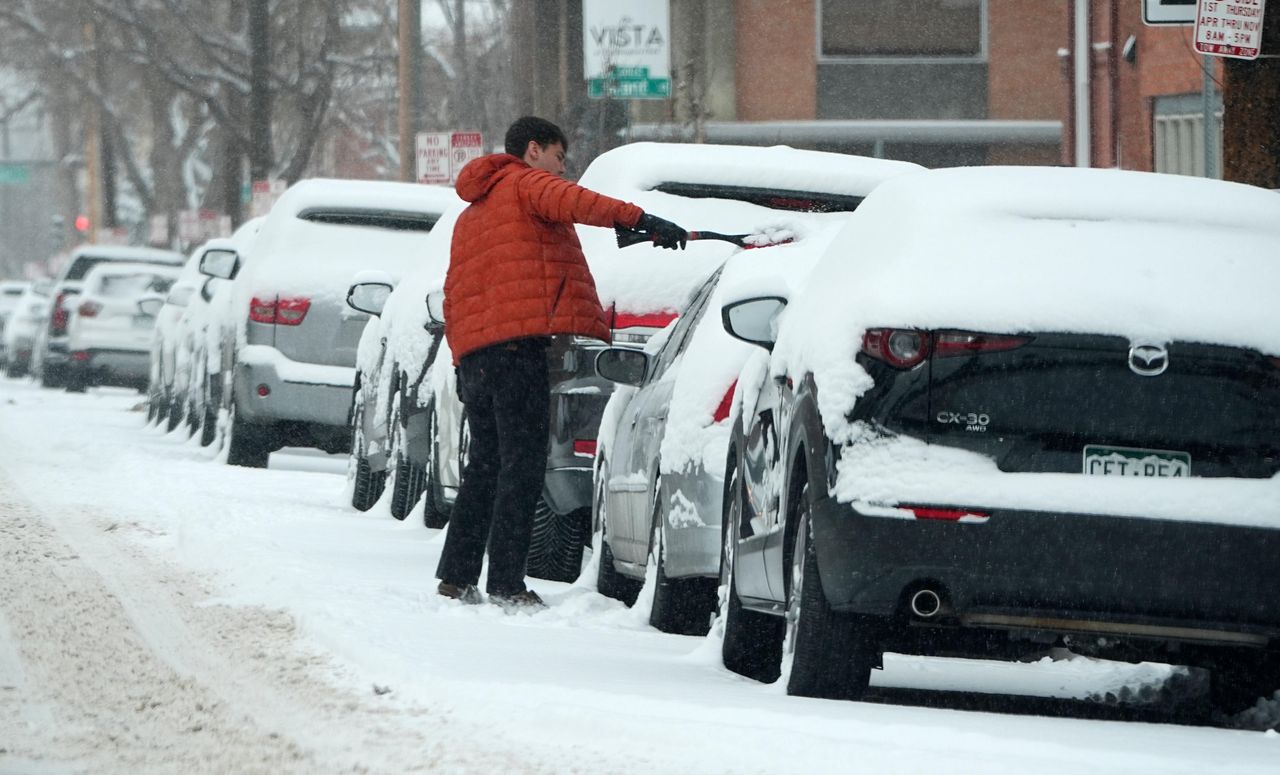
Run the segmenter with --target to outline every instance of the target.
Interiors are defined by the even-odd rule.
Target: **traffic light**
[[[87,232],[90,227],[90,221],[88,216],[82,214],[76,216],[74,223],[75,230],[83,234]]]

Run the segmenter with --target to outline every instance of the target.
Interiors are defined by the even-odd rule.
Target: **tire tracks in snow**
[[[200,604],[210,596],[199,581],[179,568],[158,563],[122,535],[128,524],[86,511],[43,513],[0,467],[0,636],[7,645],[0,645],[0,772],[89,772],[136,770],[144,772],[393,772],[509,768],[522,758],[491,737],[482,748],[452,743],[489,737],[485,732],[451,720],[446,712],[403,706],[390,697],[357,696],[322,679],[334,670],[326,658],[298,650],[293,619],[283,612],[258,608]]]

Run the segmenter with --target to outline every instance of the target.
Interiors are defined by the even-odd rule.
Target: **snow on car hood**
[[[648,213],[674,221],[686,229],[748,234],[772,228],[793,229],[804,220],[805,213],[786,212],[738,201],[692,198],[653,190],[656,185],[675,182],[864,196],[884,180],[921,168],[910,163],[793,149],[785,146],[766,148],[741,146],[652,143],[633,143],[611,150],[593,161],[579,182],[582,186],[638,205]],[[603,305],[635,313],[677,310],[694,288],[738,248],[727,242],[692,241],[684,251],[657,250],[645,244],[619,249],[612,229],[582,226],[577,229]]]

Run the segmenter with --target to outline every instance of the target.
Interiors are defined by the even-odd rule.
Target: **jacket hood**
[[[501,180],[512,172],[528,166],[524,161],[510,154],[501,153],[479,157],[466,164],[459,175],[455,188],[459,197],[465,201],[474,202],[482,198]]]

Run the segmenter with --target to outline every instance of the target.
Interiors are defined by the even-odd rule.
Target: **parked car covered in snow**
[[[235,319],[235,351],[231,382],[231,412],[228,463],[264,467],[271,452],[284,446],[312,446],[331,452],[346,451],[351,443],[348,417],[355,372],[356,346],[369,316],[348,307],[344,300],[353,277],[363,270],[378,269],[397,275],[421,256],[423,240],[450,201],[431,188],[410,184],[315,179],[303,181],[286,191],[263,222],[248,251],[249,256],[232,287],[232,315]],[[238,264],[238,251],[226,250],[204,256],[201,271],[223,279],[231,277]]]
[[[202,245],[191,253],[166,295],[163,305],[157,314],[151,346],[148,391],[149,419],[166,423],[169,430],[173,430],[185,416],[188,398],[187,370],[183,355],[190,350],[180,325],[189,305],[209,279],[199,271],[199,263],[206,247]]]
[[[1280,313],[1272,291],[1280,282],[1280,200],[1264,189],[1210,180],[1110,170],[977,168],[928,171],[887,182],[864,202],[798,293],[758,285],[727,294],[722,316],[728,332],[763,349],[742,378],[742,421],[734,430],[726,472],[724,520],[724,663],[742,674],[770,681],[789,663],[788,693],[824,697],[859,697],[885,651],[1001,657],[1059,645],[1098,656],[1194,665],[1211,669],[1211,696],[1222,710],[1237,710],[1280,686],[1280,476]]]
[[[755,235],[749,248],[738,251],[695,290],[660,350],[648,354],[625,347],[602,351],[596,363],[601,375],[626,385],[615,392],[601,424],[594,503],[595,524],[601,533],[597,584],[602,594],[633,602],[651,564],[657,579],[650,623],[666,632],[705,633],[715,609],[719,572],[722,473],[731,430],[731,413],[738,375],[754,348],[729,336],[719,322],[720,288],[784,274],[794,282],[802,278],[865,196],[885,180],[922,168],[908,163],[785,148],[709,147],[702,153],[703,176],[696,190],[701,196],[688,207],[686,219],[749,231],[772,224],[783,226]]]
[[[6,344],[5,331],[9,321],[17,310],[21,297],[30,285],[27,281],[0,281],[0,366],[7,367],[10,357],[10,352]]]
[[[5,325],[3,346],[6,354],[5,367],[5,375],[11,377],[21,377],[29,371],[32,352],[37,333],[47,317],[51,300],[48,296],[52,282],[46,278],[31,283],[18,299]]]
[[[40,327],[33,348],[32,369],[45,387],[63,387],[69,356],[67,341],[68,325],[78,303],[75,297],[79,295],[84,278],[93,267],[105,262],[127,262],[153,264],[168,266],[181,266],[184,260],[182,255],[171,251],[137,247],[83,245],[73,251],[55,280],[51,293],[52,300],[46,324]]]
[[[161,302],[181,272],[180,267],[122,262],[104,262],[91,269],[84,279],[75,312],[68,325],[67,342],[69,355],[64,384],[68,391],[79,392],[97,385],[127,386],[145,390],[150,370],[150,350],[157,318],[154,311],[138,304],[148,298]]]

